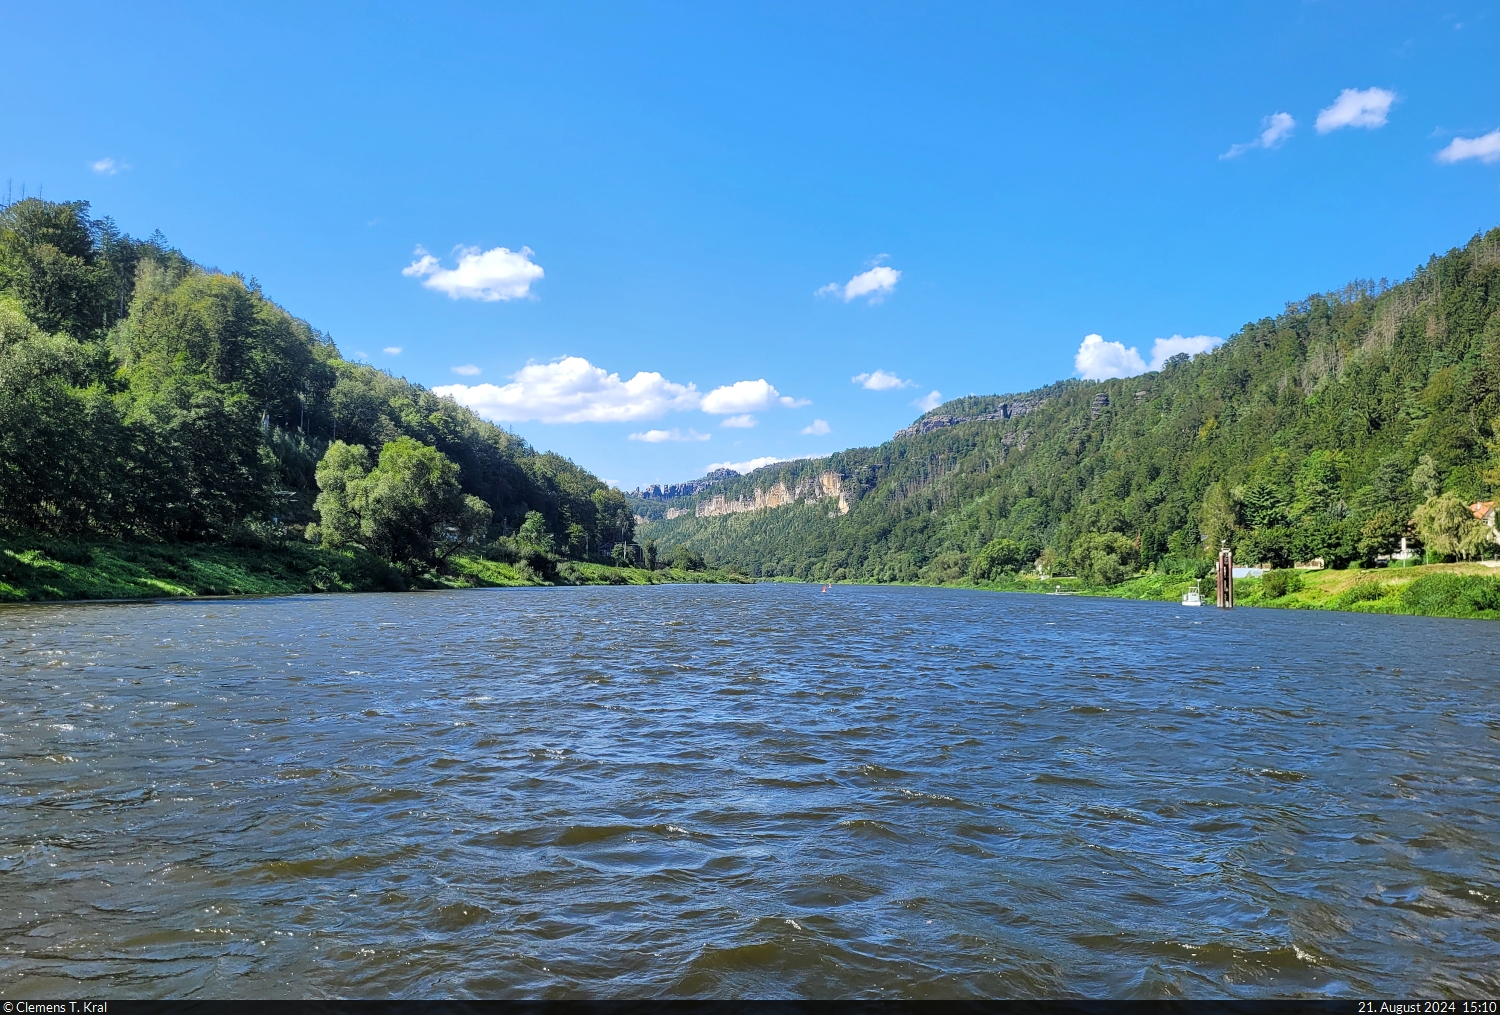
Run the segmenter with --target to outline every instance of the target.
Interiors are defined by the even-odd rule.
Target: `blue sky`
[[[9,7],[0,176],[50,198],[85,199],[139,236],[158,229],[200,263],[257,276],[269,296],[333,336],[343,351],[456,397],[624,487],[696,477],[712,463],[791,457],[880,442],[919,414],[924,397],[1017,391],[1082,372],[1133,373],[1171,349],[1228,335],[1295,298],[1358,278],[1403,278],[1424,259],[1500,222],[1500,14],[1495,3],[1397,4],[1317,2],[1178,5],[649,4],[625,5],[256,5],[253,13],[186,5],[50,4]]]

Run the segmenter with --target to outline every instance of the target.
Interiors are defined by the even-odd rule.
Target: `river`
[[[768,585],[505,590],[2,608],[0,619],[0,996],[229,997],[513,996],[517,997],[1490,996],[1500,994],[1500,629],[1485,622],[1296,611],[1187,609],[1172,604],[934,589]]]

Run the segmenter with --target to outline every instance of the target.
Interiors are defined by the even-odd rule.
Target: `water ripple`
[[[907,589],[764,586],[591,588],[0,609],[0,878],[0,997],[49,996],[85,985],[124,997],[428,996],[1188,997],[1490,995],[1500,992],[1500,643],[1486,623],[1277,611],[1190,611],[1164,604]]]

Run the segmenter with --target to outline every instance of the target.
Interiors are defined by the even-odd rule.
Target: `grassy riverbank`
[[[1318,609],[1479,619],[1500,619],[1500,570],[1479,563],[1431,565],[1372,570],[1351,569],[1297,572],[1284,593],[1277,595],[1276,580],[1268,590],[1264,578],[1239,579],[1235,584],[1237,605],[1289,609]],[[987,589],[1041,593],[1057,591],[1118,598],[1176,601],[1195,583],[1189,575],[1147,573],[1110,587],[1088,586],[1074,578],[1019,575],[1008,580],[974,586]],[[1213,602],[1213,580],[1211,576],[1202,581],[1205,602]]]
[[[413,588],[743,582],[749,579],[718,571],[646,570],[567,561],[558,564],[554,573],[543,574],[522,563],[514,564],[471,557],[452,558],[441,572],[410,576],[362,550],[335,551],[312,545],[281,544],[253,548],[228,545],[86,542],[0,538],[0,603],[55,600],[145,598],[220,595],[270,595],[321,592],[394,591]]]

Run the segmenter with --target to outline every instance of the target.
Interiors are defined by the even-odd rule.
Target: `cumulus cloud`
[[[1162,368],[1168,359],[1175,355],[1184,354],[1195,356],[1212,350],[1224,342],[1221,337],[1203,335],[1191,336],[1174,335],[1166,338],[1156,338],[1153,344],[1149,369],[1154,371]]]
[[[129,165],[117,162],[113,157],[106,157],[90,164],[93,171],[102,175],[114,175],[121,171],[131,169]]]
[[[902,272],[880,263],[888,256],[883,254],[875,259],[875,267],[856,275],[844,284],[830,283],[815,290],[815,296],[837,296],[847,303],[862,297],[868,297],[871,304],[880,303],[885,296],[894,292]]]
[[[815,419],[810,425],[801,429],[800,433],[807,435],[825,435],[830,433],[831,429],[827,421],[820,419]]]
[[[1121,342],[1106,342],[1098,333],[1085,336],[1075,357],[1075,369],[1082,378],[1096,380],[1131,376],[1146,372],[1146,364],[1134,347],[1127,349]]]
[[[941,393],[937,390],[933,390],[927,395],[913,401],[911,404],[925,412],[929,412],[941,405],[943,401]]]
[[[752,428],[757,425],[758,421],[754,415],[747,413],[728,417],[720,423],[721,427],[747,429]]]
[[[548,423],[617,422],[659,417],[668,412],[697,408],[702,398],[693,384],[676,384],[656,372],[639,372],[628,381],[579,357],[567,357],[544,364],[531,363],[512,376],[511,383],[501,386],[487,383],[470,386],[460,383],[432,388],[436,395],[452,398],[490,420],[510,422],[535,421]]]
[[[1280,146],[1290,137],[1296,127],[1296,121],[1289,113],[1278,112],[1264,118],[1262,122],[1263,129],[1256,139],[1247,143],[1232,145],[1229,150],[1220,156],[1220,160],[1236,158],[1254,148],[1272,149]]]
[[[748,380],[717,388],[704,395],[698,407],[707,413],[717,415],[740,414],[763,410],[777,404],[790,408],[794,408],[809,404],[809,400],[782,396],[765,378],[752,381]]]
[[[629,440],[650,443],[675,442],[688,442],[707,441],[711,439],[713,435],[706,433],[700,433],[691,428],[685,431],[673,427],[673,429],[653,429],[638,433],[632,433],[627,436]]]
[[[516,252],[501,246],[483,251],[478,247],[456,248],[457,266],[451,269],[443,267],[437,258],[418,245],[415,251],[419,258],[402,270],[404,276],[421,278],[423,286],[446,294],[453,299],[475,299],[485,301],[501,301],[529,296],[532,283],[544,277],[544,268],[532,262],[533,251],[527,246]]]
[[[859,384],[866,389],[880,391],[898,389],[916,386],[916,382],[912,380],[904,380],[892,373],[878,369],[872,372],[858,374],[852,377],[851,382]]]
[[[403,347],[397,346],[388,346],[383,348],[382,352],[387,355],[394,356],[398,356],[403,352]]]
[[[1316,130],[1321,134],[1348,127],[1378,128],[1386,124],[1390,108],[1396,98],[1395,92],[1375,87],[1363,90],[1345,88],[1332,104],[1319,112],[1315,124]]]
[[[706,467],[706,471],[710,472],[720,469],[729,469],[743,475],[765,466],[795,459],[785,459],[772,456],[766,456],[742,462],[725,462],[711,463]]]
[[[1492,164],[1500,160],[1500,128],[1473,139],[1457,137],[1436,155],[1437,161],[1448,164],[1469,159],[1477,159],[1486,164]]]
[[[1160,370],[1170,357],[1182,353],[1192,356],[1209,351],[1223,342],[1221,338],[1203,335],[1187,337],[1179,335],[1156,339],[1153,345],[1149,366],[1135,347],[1127,347],[1121,342],[1104,340],[1100,335],[1090,334],[1084,338],[1075,357],[1075,370],[1083,379],[1098,380],[1135,376],[1151,370]]]
[[[477,376],[482,372],[480,368],[472,364],[466,364],[450,368],[452,372],[463,376]]]

